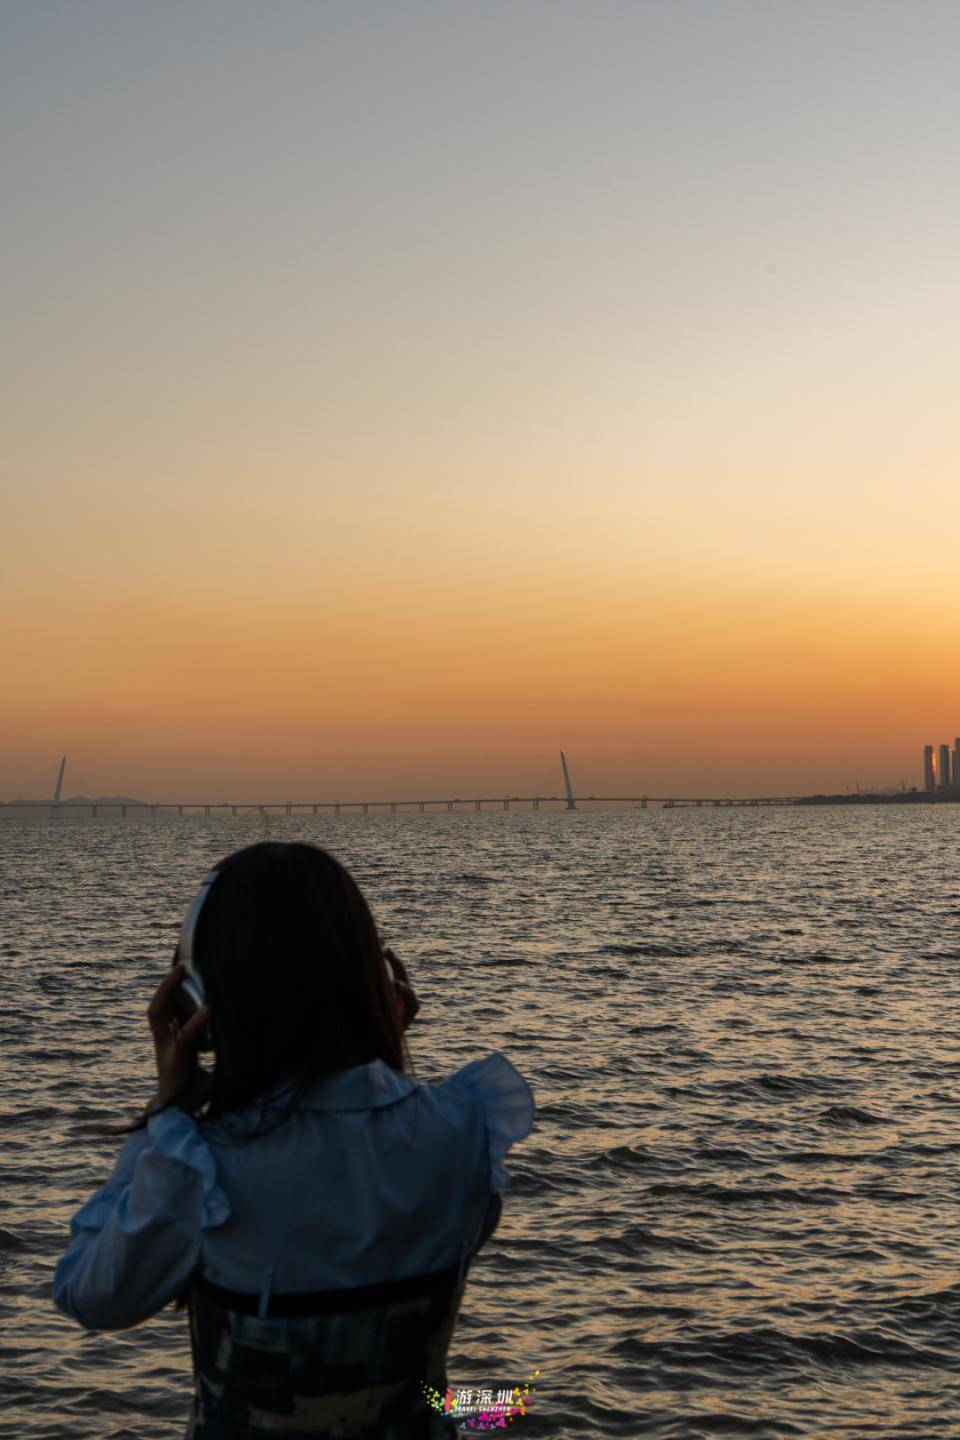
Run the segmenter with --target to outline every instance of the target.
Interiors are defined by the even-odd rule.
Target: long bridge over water
[[[554,808],[574,809],[583,804],[673,808],[763,807],[796,805],[800,796],[753,797],[627,796],[595,795],[576,796],[572,806],[567,796],[547,795],[525,796],[495,796],[355,801],[205,802],[201,801],[159,802],[102,799],[55,801],[14,801],[0,804],[0,813],[27,810],[39,814],[85,817],[152,815],[214,815],[321,814],[418,812],[423,813],[455,813],[528,808],[535,811]]]
[[[148,802],[116,797],[61,799],[67,755],[62,756],[53,800],[0,802],[0,817],[25,810],[36,814],[45,810],[54,817],[73,811],[94,817],[139,814],[161,815],[212,814],[250,815],[287,814],[399,813],[403,811],[454,813],[529,806],[533,811],[558,806],[574,812],[579,804],[653,806],[676,808],[785,806],[798,803],[799,796],[764,797],[614,796],[575,796],[564,752],[560,752],[565,795],[492,796],[414,799],[256,802],[200,801]]]

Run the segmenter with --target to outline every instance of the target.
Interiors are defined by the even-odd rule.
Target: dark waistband
[[[457,1288],[458,1267],[454,1266],[437,1272],[365,1286],[323,1291],[279,1293],[270,1294],[265,1313],[267,1317],[307,1317],[378,1308],[395,1302],[447,1292],[454,1293]],[[231,1311],[252,1315],[260,1314],[260,1296],[256,1293],[224,1289],[201,1274],[194,1283],[203,1296]]]

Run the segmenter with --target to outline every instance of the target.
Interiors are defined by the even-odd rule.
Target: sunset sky
[[[583,790],[715,794],[785,793],[920,780],[921,746],[960,735],[957,592],[960,330],[960,7],[951,0],[576,0],[257,0],[0,2],[0,142],[3,152],[3,274],[0,798],[49,792],[63,750],[91,788],[177,801],[526,793],[557,785],[561,745]]]

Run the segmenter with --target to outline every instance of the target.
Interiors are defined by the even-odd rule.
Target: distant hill
[[[60,804],[118,806],[148,806],[151,802],[126,796],[91,796],[77,795],[62,798]],[[19,796],[16,800],[0,801],[0,807],[10,809],[21,807],[25,808],[33,806],[53,806],[55,802],[52,797],[39,799],[32,799]]]
[[[151,803],[143,800],[125,796],[87,796],[79,795],[62,799],[60,803],[100,804],[120,805],[124,804],[133,805],[147,805]]]

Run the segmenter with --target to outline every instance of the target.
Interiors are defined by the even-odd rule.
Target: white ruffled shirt
[[[76,1213],[71,1224],[71,1244],[56,1268],[53,1294],[58,1307],[88,1329],[120,1329],[140,1323],[175,1298],[198,1270],[223,1288],[258,1293],[263,1307],[270,1294],[340,1289],[422,1275],[464,1263],[481,1232],[491,1195],[508,1183],[502,1157],[533,1127],[534,1105],[531,1089],[504,1055],[494,1052],[437,1083],[422,1083],[378,1060],[322,1077],[278,1127],[247,1141],[237,1138],[283,1100],[284,1091],[237,1114],[201,1126],[179,1109],[160,1110],[126,1140],[109,1181]]]

